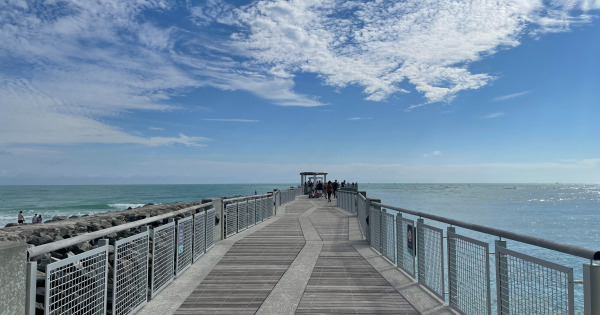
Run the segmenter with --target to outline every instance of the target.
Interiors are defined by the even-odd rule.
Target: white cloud
[[[523,91],[521,92],[515,93],[501,96],[494,98],[493,101],[502,101],[518,97],[524,95],[531,93],[529,92],[531,91]]]
[[[486,119],[491,119],[500,117],[504,116],[504,113],[502,112],[498,112],[494,113],[487,115],[482,118]]]
[[[441,156],[442,154],[442,152],[438,150],[432,152],[431,153],[425,154],[424,153],[424,157],[435,156]]]
[[[205,119],[203,120],[210,121],[227,122],[237,122],[248,123],[252,123],[259,122],[259,120],[241,119]]]
[[[433,2],[416,0],[408,1],[346,1],[340,0],[318,1],[296,1],[258,1],[234,10],[232,15],[219,20],[240,28],[233,36],[231,45],[254,66],[277,77],[288,78],[299,72],[315,73],[327,84],[339,89],[351,85],[363,86],[367,100],[380,101],[397,92],[406,93],[411,87],[424,96],[427,103],[452,100],[460,91],[481,88],[495,78],[487,73],[470,73],[469,64],[502,49],[519,46],[519,38],[527,32],[567,31],[569,25],[590,22],[589,15],[572,16],[572,10],[596,10],[599,5],[597,0],[543,2],[539,1],[508,1],[494,2],[441,0]]]
[[[374,118],[370,117],[352,117],[347,120],[353,121],[364,120],[371,120]]]

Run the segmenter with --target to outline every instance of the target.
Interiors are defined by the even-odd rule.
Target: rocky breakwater
[[[31,247],[37,246],[116,226],[127,223],[203,204],[199,202],[180,202],[168,204],[155,205],[149,204],[142,207],[120,211],[102,213],[93,215],[74,218],[59,217],[42,224],[31,224],[0,228],[0,241],[26,242]],[[37,264],[36,314],[43,314],[44,310],[45,280],[46,265],[67,258],[92,249],[98,246],[98,240],[92,240],[48,253],[36,258]],[[115,233],[110,234],[103,238],[111,239],[111,248],[115,240],[122,239],[141,232],[142,227],[138,227]],[[111,253],[109,271],[109,283],[112,284],[113,267],[112,262],[114,257]],[[159,226],[168,222],[165,220],[154,222],[152,226]]]

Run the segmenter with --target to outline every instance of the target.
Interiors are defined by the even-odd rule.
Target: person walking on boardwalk
[[[319,180],[316,186],[317,192],[319,198],[324,195],[323,192],[323,183],[320,181]]]
[[[328,202],[331,202],[331,196],[333,192],[333,186],[331,181],[330,180],[327,184],[327,190]]]
[[[333,188],[333,192],[334,198],[337,198],[337,192],[339,185],[339,184],[336,179],[332,184]]]
[[[18,224],[24,224],[25,220],[22,212],[21,210],[18,215]]]

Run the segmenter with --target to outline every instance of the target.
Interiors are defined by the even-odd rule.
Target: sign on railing
[[[416,240],[415,225],[414,221],[402,217],[399,213],[396,217],[397,237],[397,266],[411,275],[415,278],[415,272]]]

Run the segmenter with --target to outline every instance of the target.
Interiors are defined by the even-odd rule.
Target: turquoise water
[[[91,214],[103,212],[123,210],[129,207],[137,207],[149,203],[159,204],[181,201],[195,201],[213,197],[230,197],[242,195],[263,194],[274,189],[282,189],[289,188],[291,184],[217,184],[213,185],[122,185],[40,186],[0,186],[0,227],[4,227],[8,223],[17,222],[17,213],[22,210],[28,223],[35,214],[41,214],[45,221],[55,216],[65,216]]]

